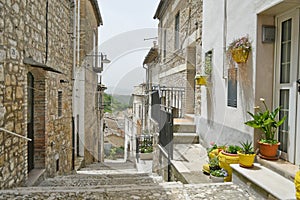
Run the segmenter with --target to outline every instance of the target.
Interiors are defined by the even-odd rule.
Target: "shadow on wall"
[[[252,110],[252,109],[254,106],[251,100],[255,99],[254,98],[253,89],[253,66],[252,57],[250,53],[249,57],[248,62],[243,64],[239,64],[238,67],[238,79],[240,87],[240,96],[242,105],[243,116],[243,120],[246,121],[248,116],[247,111]]]

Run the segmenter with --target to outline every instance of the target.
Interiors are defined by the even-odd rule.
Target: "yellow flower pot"
[[[246,63],[248,59],[249,53],[250,52],[242,48],[236,48],[231,50],[231,55],[234,61],[239,64],[240,63]]]
[[[245,154],[238,152],[239,158],[239,165],[242,167],[249,168],[253,167],[253,165],[255,157],[256,154]]]
[[[197,86],[198,85],[207,85],[207,76],[197,76],[195,78]]]
[[[226,154],[225,152],[221,151],[219,154],[219,165],[220,167],[225,169],[228,173],[228,176],[224,178],[225,183],[226,182],[230,182],[232,179],[232,167],[231,169],[230,164],[238,164],[239,162],[239,155],[237,154]]]
[[[295,177],[294,182],[296,190],[296,196],[297,200],[300,200],[300,170],[296,173]]]

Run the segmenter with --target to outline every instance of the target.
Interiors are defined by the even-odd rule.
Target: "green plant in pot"
[[[258,106],[254,108],[257,110],[255,113],[248,112],[248,113],[252,118],[253,119],[246,122],[245,123],[245,124],[251,127],[258,129],[262,131],[264,137],[258,142],[260,146],[260,155],[262,158],[271,159],[276,159],[277,150],[280,143],[275,137],[277,132],[278,127],[282,125],[286,119],[286,116],[282,117],[281,119],[277,119],[277,116],[281,109],[281,107],[280,106],[275,109],[272,111],[269,110],[265,102],[265,99],[261,98],[260,101],[263,103],[264,107],[264,111],[259,108],[261,107]]]
[[[220,155],[219,153],[219,163],[220,167],[225,169],[228,173],[228,174],[229,175],[224,178],[225,182],[230,182],[232,179],[232,170],[230,166],[230,164],[238,164],[239,162],[239,157],[237,153],[240,149],[240,147],[236,145],[228,145],[224,151],[221,151]]]
[[[225,154],[235,154],[233,156],[237,155],[237,152],[242,148],[240,146],[236,145],[230,145],[228,146],[227,146],[225,150]]]
[[[239,158],[239,165],[242,167],[250,168],[253,167],[254,160],[255,158],[255,154],[253,149],[252,142],[246,141],[247,142],[242,142],[240,143],[242,147],[238,152]]]
[[[224,182],[224,178],[228,176],[228,174],[226,170],[222,168],[219,169],[211,171],[210,176],[210,177],[213,183],[214,182]]]

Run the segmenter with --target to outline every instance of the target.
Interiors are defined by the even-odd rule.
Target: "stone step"
[[[175,124],[174,122],[173,128],[173,132],[176,133],[195,133],[196,131],[196,127],[194,123],[192,122],[187,122],[183,123],[177,123]]]
[[[118,176],[120,177],[112,176],[75,176],[71,177],[64,177],[58,178],[58,177],[50,179],[45,180],[38,185],[44,187],[52,186],[50,187],[67,186],[89,186],[94,185],[92,186],[105,185],[124,185],[133,184],[131,185],[150,184],[148,185],[154,184],[154,183],[153,179],[148,176]]]
[[[296,199],[295,192],[295,187],[293,182],[289,180],[275,172],[255,162],[253,168],[243,168],[238,165],[240,164],[231,164],[233,171],[233,183],[244,185],[244,187],[252,193],[254,192],[264,198],[268,198],[283,199],[281,200],[288,199]]]
[[[151,199],[180,199],[178,195],[182,195],[182,191],[179,190],[173,194],[173,189],[182,189],[182,184],[168,184],[146,185],[142,184],[142,185],[106,186],[105,185],[96,187],[37,187],[19,188],[12,190],[2,190],[0,194],[0,199],[125,199],[144,199],[151,196]]]
[[[195,121],[195,114],[186,114],[185,113],[184,118],[189,120],[193,122]]]
[[[16,200],[25,199],[52,199],[50,200],[59,199],[69,200],[78,199],[115,199],[122,200],[133,199],[172,200],[195,199],[260,199],[252,194],[245,191],[239,186],[231,183],[199,184],[188,184],[184,185],[177,182],[172,182],[170,183],[165,183],[150,187],[146,186],[135,186],[133,187],[129,185],[125,187],[99,187],[95,188],[81,187],[68,188],[64,187],[54,188],[20,188],[13,190],[2,190],[0,193],[0,199],[18,199]]]
[[[195,133],[174,133],[173,138],[173,143],[176,144],[199,144],[199,135]]]
[[[299,166],[295,165],[292,164],[287,161],[282,160],[280,159],[275,161],[273,160],[269,160],[263,159],[258,156],[256,156],[256,158],[257,162],[264,166],[283,176],[291,181],[294,181],[295,175],[298,170],[299,170]]]

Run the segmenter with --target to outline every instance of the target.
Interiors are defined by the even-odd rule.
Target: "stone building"
[[[103,131],[103,115],[101,103],[102,94],[104,87],[98,82],[98,73],[101,73],[101,55],[98,51],[98,28],[102,23],[102,17],[96,0],[77,0],[75,3],[76,10],[75,15],[75,20],[76,25],[74,28],[74,32],[76,36],[75,44],[74,65],[74,79],[73,102],[73,115],[74,119],[75,143],[76,155],[82,157],[86,165],[95,161],[101,160],[101,155],[103,151],[100,147],[102,146],[100,140],[101,129]]]
[[[184,90],[184,95],[181,97],[176,97],[178,102],[174,101],[175,97],[165,97],[165,105],[176,107],[181,110],[181,117],[188,113],[194,113],[195,101],[195,83],[194,79],[196,74],[196,64],[199,69],[201,61],[201,35],[202,13],[202,1],[192,0],[177,1],[161,0],[157,8],[154,18],[159,20],[158,31],[158,67],[156,67],[156,72],[158,69],[158,80],[156,79],[161,87],[165,87],[169,90],[176,88],[180,88]]]
[[[0,124],[1,129],[0,136],[0,173],[1,179],[0,188],[7,188],[25,183],[33,171],[43,173],[47,176],[53,176],[57,174],[70,172],[72,168],[72,52],[72,39],[70,32],[72,25],[71,21],[72,11],[70,1],[12,1],[1,1],[0,6],[1,11],[0,28],[0,55],[0,107],[1,111]],[[23,136],[32,140],[28,141],[18,136]],[[12,135],[11,132],[18,135]]]
[[[54,1],[0,1],[0,119],[0,188],[7,188],[31,183],[32,178],[38,176],[42,177],[68,173],[74,168],[75,146],[74,134],[76,129],[72,129],[72,98],[72,93],[77,70],[81,63],[76,61],[81,61],[86,53],[90,53],[97,44],[97,28],[102,22],[97,2],[93,0],[69,1],[70,0]],[[100,92],[96,75],[86,73],[90,81],[95,81],[91,89],[92,95],[84,97],[94,99],[91,104],[96,102],[95,94]],[[93,69],[96,65],[88,66],[89,62],[97,62],[92,60],[86,62],[87,69]],[[83,16],[81,25],[78,20],[79,15]],[[81,35],[81,40],[76,36]],[[98,115],[93,113],[94,117]]]

